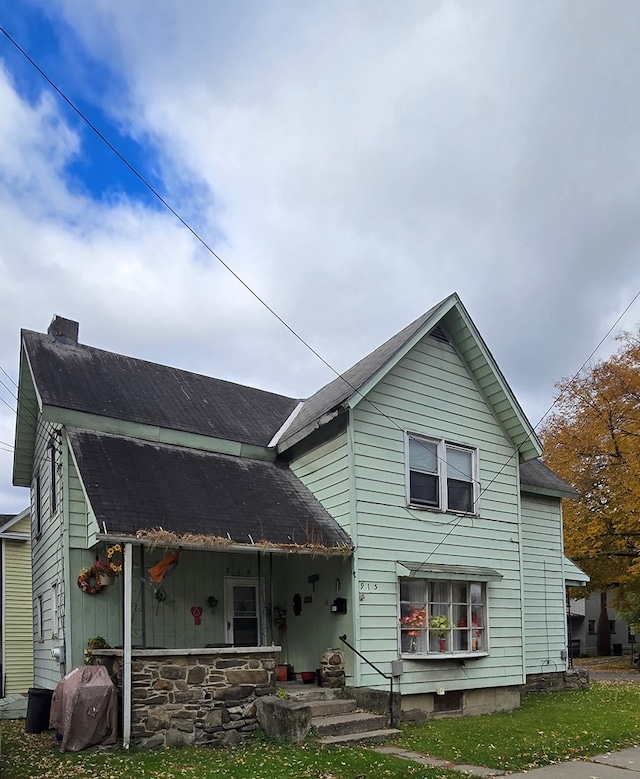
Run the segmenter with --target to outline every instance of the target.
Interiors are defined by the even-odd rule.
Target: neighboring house
[[[33,640],[31,568],[30,519],[29,508],[16,515],[0,515],[1,627],[1,647],[0,698],[4,699],[14,696],[24,695],[33,684]],[[5,708],[0,701],[0,717]]]
[[[539,461],[541,444],[458,296],[454,293],[304,402],[78,344],[78,324],[56,316],[47,335],[23,330],[14,483],[31,488],[35,604],[41,602],[41,626],[36,635],[36,684],[52,688],[66,671],[82,662],[87,639],[99,635],[123,649],[126,716],[127,657],[142,658],[170,650],[188,654],[199,647],[249,647],[244,652],[272,651],[299,671],[317,668],[323,650],[338,645],[341,634],[385,673],[394,673],[404,710],[481,712],[517,706],[520,687],[531,674],[562,673],[568,665],[564,583],[575,568],[563,557],[561,499],[576,493]],[[75,586],[81,568],[123,547],[125,568],[114,585],[93,596]],[[386,691],[388,682],[345,648],[347,682]],[[146,570],[180,546],[180,561],[160,585],[149,585]]]
[[[570,606],[571,633],[575,654],[594,656],[598,654],[597,645],[597,633],[601,607],[601,599],[600,592],[593,592],[586,598],[572,600]],[[612,653],[617,654],[636,652],[638,638],[631,630],[627,621],[618,617],[616,610],[611,604],[613,588],[608,588],[607,613],[609,623]]]

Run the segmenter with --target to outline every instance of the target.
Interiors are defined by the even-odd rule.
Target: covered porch
[[[351,558],[344,550],[291,550],[273,546],[241,548],[236,544],[212,547],[192,541],[173,548],[167,546],[166,532],[163,546],[155,546],[153,535],[134,540],[123,536],[104,536],[95,550],[106,556],[111,550],[122,551],[123,571],[95,597],[83,599],[104,613],[103,632],[82,636],[84,652],[89,639],[101,635],[110,648],[90,649],[91,661],[106,664],[122,691],[124,742],[150,746],[184,743],[234,743],[249,736],[256,729],[255,702],[261,696],[274,693],[279,668],[290,673],[315,672],[326,649],[339,645],[338,635],[351,631]],[[167,564],[161,582],[153,582],[152,574],[163,568],[163,560]],[[94,615],[98,631],[99,615]]]
[[[97,593],[75,592],[66,624],[67,662],[76,665],[81,662],[90,639],[102,637],[111,649],[93,650],[96,658],[111,657],[122,688],[124,740],[130,742],[135,707],[147,707],[146,717],[155,704],[174,719],[176,711],[198,709],[236,708],[273,689],[277,666],[286,664],[298,671],[315,671],[326,648],[338,645],[338,635],[352,632],[352,543],[347,533],[284,464],[101,433],[69,429],[68,434],[75,465],[87,499],[90,522],[88,544],[70,549],[70,568],[80,570],[116,560],[117,577]],[[254,680],[240,685],[227,678],[227,668],[235,668],[239,677]],[[170,666],[185,668],[205,668],[204,679],[191,688],[204,671],[162,671]]]

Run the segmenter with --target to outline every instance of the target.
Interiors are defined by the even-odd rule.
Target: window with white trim
[[[473,448],[451,443],[440,439],[434,439],[407,433],[408,484],[408,496],[409,504],[416,507],[429,508],[442,511],[476,513],[478,492],[477,471],[477,450]]]
[[[400,602],[400,651],[403,656],[439,657],[461,654],[465,655],[486,654],[488,650],[488,639],[486,619],[486,583],[477,582],[399,578]]]

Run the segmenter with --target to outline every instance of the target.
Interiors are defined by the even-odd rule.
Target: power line
[[[533,429],[537,429],[556,405],[557,405],[562,397],[569,389],[609,336],[630,309],[631,307],[640,296],[640,289],[615,321],[591,353],[576,372],[571,379],[562,389],[552,404],[543,415]]]
[[[156,189],[124,156],[37,64],[33,59],[1,25],[0,31],[69,107],[102,141],[109,149],[149,191],[197,241],[274,317],[306,348],[357,395],[368,403],[379,414],[404,433],[403,428],[356,388],[336,369],[306,340],[257,293],[249,285],[205,240],[174,208]],[[640,295],[639,291],[581,367],[571,381],[575,379],[604,342],[614,328]],[[517,452],[507,459],[502,467],[489,482],[482,486],[473,504],[474,510],[479,499],[504,470]],[[438,545],[439,547],[461,520],[467,516],[476,516],[476,513],[464,512]],[[534,428],[538,427],[559,401],[561,393]],[[412,518],[414,514],[404,507]],[[447,462],[447,468],[452,466]],[[435,553],[435,548],[429,556]],[[443,460],[438,454],[438,459]]]

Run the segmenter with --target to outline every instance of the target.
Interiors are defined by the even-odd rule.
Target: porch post
[[[123,659],[122,676],[123,698],[123,748],[128,749],[130,745],[131,729],[131,704],[132,696],[131,661],[132,639],[131,635],[132,621],[132,562],[133,548],[131,543],[125,543],[123,547],[124,567],[124,592],[123,615]]]

